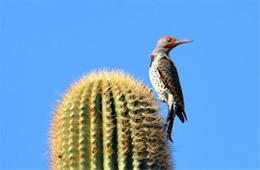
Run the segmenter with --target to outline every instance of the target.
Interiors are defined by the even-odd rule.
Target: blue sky
[[[176,120],[173,136],[175,143],[170,145],[177,169],[259,169],[259,163],[259,73],[259,10],[259,2],[255,0],[193,0],[151,1],[145,0],[119,1],[64,1],[22,0],[18,1],[10,0],[0,0],[0,116],[0,169],[47,169],[49,157],[48,152],[48,133],[52,110],[60,96],[70,84],[79,79],[82,75],[96,69],[105,67],[124,70],[151,87],[148,74],[150,59],[149,55],[160,37],[166,35],[172,35],[179,39],[194,39],[193,43],[185,44],[177,47],[170,54],[177,67],[183,90],[188,122],[183,124]],[[160,114],[166,116],[167,109],[165,105],[161,104]]]

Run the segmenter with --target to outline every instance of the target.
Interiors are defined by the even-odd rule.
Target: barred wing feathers
[[[176,101],[176,113],[180,120],[184,123],[187,118],[186,114],[184,110],[184,101],[181,87],[179,79],[177,70],[174,64],[168,57],[164,56],[165,57],[160,58],[158,62],[158,71],[160,75],[160,79],[169,90],[172,95],[174,96],[174,100]]]

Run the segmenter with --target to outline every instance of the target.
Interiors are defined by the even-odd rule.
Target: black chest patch
[[[153,60],[154,62],[155,56],[154,55],[150,55],[151,59],[150,66],[151,67]]]

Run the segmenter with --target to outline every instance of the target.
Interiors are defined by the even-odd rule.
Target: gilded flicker
[[[169,56],[169,53],[172,49],[181,44],[191,42],[191,40],[178,40],[173,37],[169,36],[164,36],[158,41],[156,46],[151,55],[151,62],[149,72],[149,76],[152,84],[155,90],[159,97],[160,101],[167,103],[168,107],[167,125],[166,123],[168,139],[173,142],[171,135],[175,116],[176,114],[183,124],[187,119],[184,107],[184,101],[181,87],[179,79],[177,70],[174,63]]]

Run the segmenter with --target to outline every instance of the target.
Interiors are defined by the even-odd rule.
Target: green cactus
[[[167,140],[162,129],[161,118],[157,113],[158,108],[154,100],[150,89],[141,82],[136,81],[128,75],[121,72],[114,72],[101,71],[97,73],[92,73],[86,76],[71,86],[63,97],[61,102],[56,107],[51,124],[50,139],[51,151],[51,168],[54,169],[170,169],[169,157]]]

